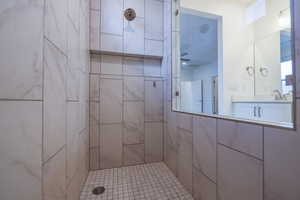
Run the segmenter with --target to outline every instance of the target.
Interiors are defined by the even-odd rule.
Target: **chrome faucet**
[[[275,95],[275,100],[283,100],[284,98],[281,92],[277,89],[273,91],[274,97]]]

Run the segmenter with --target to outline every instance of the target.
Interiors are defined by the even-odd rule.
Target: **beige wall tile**
[[[124,53],[135,54],[144,54],[144,48],[145,50],[144,43],[144,39],[145,35],[144,31],[145,29],[144,18],[138,17],[136,17],[135,20],[134,20],[130,22],[126,20],[124,20],[124,36],[123,40],[124,44],[123,43],[124,49]]]
[[[144,62],[144,75],[147,76],[161,76],[161,61],[156,59],[145,59]]]
[[[90,72],[93,73],[100,74],[101,62],[101,55],[91,54],[91,58],[90,59],[91,65]]]
[[[89,121],[90,125],[89,129],[90,139],[90,144],[89,142],[90,147],[99,147],[100,143],[100,138],[99,140],[100,134],[100,120],[99,107],[99,103],[97,102],[90,102],[90,116]]]
[[[42,161],[41,157],[42,149],[42,102],[33,102],[11,101],[5,102],[0,100],[0,125],[1,129],[0,140],[0,154],[1,160],[0,165],[0,169],[1,188],[0,186],[1,199],[5,200],[8,199],[22,199],[26,200],[41,199],[41,179],[42,175],[41,173]],[[18,193],[13,189],[17,189]]]
[[[153,123],[145,123],[145,143],[146,153],[145,151],[146,157],[146,161],[147,163],[154,162],[159,162],[163,160],[163,123],[157,122]]]
[[[216,184],[209,179],[199,171],[197,169],[193,168],[193,196],[194,200],[217,200],[217,193]]]
[[[101,33],[100,36],[100,50],[104,51],[113,52],[122,53],[123,51],[123,37],[118,35],[114,35],[105,33]]]
[[[124,145],[124,165],[134,165],[141,164],[145,162],[145,145],[143,144],[136,144],[132,145]]]
[[[145,2],[145,25],[146,23],[145,30],[145,38],[149,39],[158,40],[163,40],[163,2],[159,1],[155,1],[147,0]]]
[[[122,75],[123,66],[122,65],[122,58],[123,57],[119,56],[101,55],[101,73],[104,74],[121,75]]]
[[[92,101],[99,101],[100,99],[100,79],[99,75],[91,74],[90,75],[90,85],[89,83],[90,90],[89,95],[90,95],[89,99]]]
[[[101,0],[101,32],[119,35],[122,35],[123,33],[123,0]]]
[[[142,77],[124,77],[124,100],[127,101],[133,100],[134,101],[144,101],[145,92],[145,88],[144,78]]]
[[[259,200],[263,200],[263,165],[262,161],[256,159],[243,154],[225,147],[219,144],[218,149],[218,196],[220,200],[241,200],[239,199],[248,200],[252,200],[254,199]]]
[[[163,120],[163,86],[162,81],[145,81],[145,121],[149,122],[153,121],[158,122]]]
[[[111,125],[101,125],[100,130],[100,143],[101,141],[100,148],[100,165],[101,169],[105,168],[109,168],[120,167],[122,164],[122,125],[120,124],[115,124]]]
[[[99,147],[92,147],[94,148],[90,148],[90,162],[89,167],[90,165],[90,170],[99,170],[100,168],[100,151]]]
[[[93,50],[100,50],[100,11],[96,10],[91,10],[90,13],[90,23],[89,27],[90,31],[90,49]]]
[[[124,71],[124,75],[133,75],[142,76],[144,73],[144,59],[138,58],[128,57],[124,57],[123,62]]]
[[[47,160],[53,155],[65,144],[66,132],[66,76],[67,60],[65,56],[54,46],[45,39],[45,50],[44,73],[44,139],[44,156],[43,154],[44,160]]]

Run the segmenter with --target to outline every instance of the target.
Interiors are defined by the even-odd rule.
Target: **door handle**
[[[255,106],[253,111],[254,113],[254,117],[258,116],[257,115],[257,107]]]
[[[258,110],[258,117],[261,118],[261,107],[259,105]]]

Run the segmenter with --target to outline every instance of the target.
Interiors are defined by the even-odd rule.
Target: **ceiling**
[[[217,38],[217,21],[212,19],[190,14],[182,13],[181,18],[181,33],[180,37],[181,49],[181,54],[188,54],[182,57],[191,61],[186,62],[188,66],[198,66],[207,64],[211,63],[217,59],[217,51],[218,47]]]

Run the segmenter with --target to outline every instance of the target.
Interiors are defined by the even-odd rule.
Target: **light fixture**
[[[291,17],[290,10],[288,9],[287,9],[280,11],[278,22],[280,27],[280,28],[284,29],[292,27],[291,26]]]

